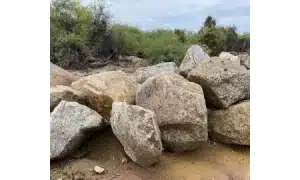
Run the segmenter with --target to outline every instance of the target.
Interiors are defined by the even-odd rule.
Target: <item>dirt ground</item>
[[[121,145],[117,139],[113,134],[109,127],[103,132],[97,132],[91,135],[84,145],[80,148],[79,152],[86,155],[83,158],[77,158],[71,157],[64,160],[51,162],[51,180],[64,179],[77,180],[81,179],[92,180],[173,180],[249,180],[250,158],[250,147],[230,146],[221,144],[211,141],[204,144],[196,150],[179,154],[164,152],[159,162],[150,167],[145,168],[141,167],[133,162],[127,157]],[[105,172],[101,175],[96,174],[92,170],[96,165],[105,169]],[[122,165],[122,160],[125,156],[128,160],[128,163]]]
[[[114,135],[109,127],[104,131],[94,133],[73,156],[63,160],[51,162],[51,180],[56,180],[60,179],[67,180],[151,180],[250,180],[250,147],[240,146],[231,146],[209,141],[197,149],[193,151],[177,154],[176,153],[164,152],[159,162],[150,167],[144,168],[132,162],[126,155],[122,146]],[[85,76],[103,71],[116,70],[120,69],[129,74],[131,74],[135,71],[136,67],[123,67],[112,65],[99,69],[89,69],[85,71],[70,71],[78,76]],[[103,174],[99,175],[91,170],[97,165],[105,169]],[[128,158],[128,163],[122,164],[124,158]]]

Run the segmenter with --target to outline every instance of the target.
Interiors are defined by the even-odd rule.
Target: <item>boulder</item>
[[[201,85],[202,89],[203,88],[206,101],[208,107],[221,108],[228,108],[232,104],[241,100],[250,98],[250,73],[245,67],[241,66],[239,62],[229,60],[221,59],[217,57],[212,57],[210,60],[202,62],[194,69],[190,72],[187,78],[189,81],[194,82]]]
[[[67,71],[54,64],[50,62],[50,86],[52,87],[58,85],[70,86],[72,82],[73,82],[79,79],[79,77],[74,75]]]
[[[137,83],[131,78],[122,71],[108,71],[106,72],[101,72],[101,73],[88,76],[82,78],[77,81],[72,83],[71,87],[76,90],[81,91],[87,98],[88,103],[90,107],[98,112],[106,119],[110,119],[111,106],[114,101],[126,102],[129,104],[135,104],[135,95],[137,87]]]
[[[147,109],[154,111],[157,117],[158,123],[161,133],[163,143],[165,148],[174,152],[181,152],[196,149],[202,142],[207,140],[208,133],[207,126],[207,109],[205,103],[204,95],[201,86],[190,82],[178,74],[168,72],[164,72],[154,76],[145,81],[139,88],[136,95],[136,104]]]
[[[76,102],[70,102],[62,100],[59,104],[54,110],[51,114],[50,127],[51,131],[50,132],[50,148],[51,160],[64,158],[66,156],[74,152],[82,143],[85,138],[89,135],[88,133],[101,129],[104,125],[102,118],[97,112],[87,107]]]
[[[126,153],[133,161],[142,166],[149,166],[153,164],[158,161],[162,153],[162,145],[159,127],[158,127],[155,114],[150,110],[145,109],[139,106],[133,105],[129,105],[124,102],[114,102],[112,108],[111,125],[113,132],[123,146]]]
[[[244,66],[245,68],[249,70],[250,68],[250,56],[246,53],[244,54],[242,54],[238,55],[238,56],[240,60],[240,64]]]
[[[214,139],[220,142],[226,143],[227,144],[250,145],[250,101],[245,101],[231,106],[227,109],[215,110],[209,111],[208,116],[209,135]]]
[[[50,92],[50,111],[52,112],[55,107],[59,104],[61,100],[70,101],[75,101],[79,103],[84,105],[86,104],[85,100],[85,96],[79,91],[77,91],[67,86],[58,85],[54,87],[51,87]]]
[[[235,61],[239,61],[239,57],[232,54],[228,52],[221,52],[219,56],[219,58],[227,60]]]
[[[138,82],[140,84],[147,80],[149,77],[153,77],[152,76],[162,72],[170,72],[179,73],[179,69],[178,68],[174,62],[165,62],[167,63],[162,63],[152,66],[140,68],[136,70],[135,75],[136,82]]]
[[[186,77],[191,69],[195,68],[201,61],[206,60],[210,58],[209,55],[204,52],[202,48],[198,45],[192,45],[187,51],[185,56],[180,66],[180,74]]]

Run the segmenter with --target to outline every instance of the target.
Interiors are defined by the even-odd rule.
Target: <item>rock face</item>
[[[111,110],[112,103],[115,101],[127,102],[129,104],[135,104],[135,95],[137,87],[137,83],[131,78],[121,71],[109,71],[107,72],[101,72],[101,73],[88,76],[82,78],[77,81],[72,83],[71,87],[76,90],[81,91],[87,98],[90,107],[100,113],[104,118],[109,119]]]
[[[50,86],[52,87],[58,85],[70,86],[72,82],[73,82],[79,79],[80,78],[76,76],[65,70],[54,64],[50,62]]]
[[[247,54],[240,54],[242,55],[238,55],[238,56],[240,60],[240,64],[244,66],[245,68],[249,70],[250,68],[250,56]]]
[[[166,63],[162,63],[152,66],[141,68],[137,69],[135,73],[135,78],[137,82],[141,84],[142,83],[148,79],[149,77],[153,77],[152,76],[162,72],[168,72],[179,73],[179,70],[174,62],[168,62]]]
[[[207,55],[199,45],[192,45],[188,50],[180,66],[180,74],[186,77],[190,71],[192,69],[196,67],[201,61],[206,60],[210,58],[209,55]]]
[[[194,69],[190,72],[187,78],[190,81],[200,84],[204,91],[206,102],[209,107],[222,108],[228,108],[232,104],[241,100],[250,98],[250,72],[238,62],[217,58],[219,57],[214,57],[209,60],[201,63]]]
[[[181,152],[196,149],[202,142],[207,140],[208,133],[207,126],[207,110],[203,93],[201,86],[190,82],[178,74],[166,72],[167,73],[161,73],[154,76],[145,81],[138,89],[136,97],[136,104],[150,110],[154,111],[157,117],[158,123],[161,133],[163,143],[165,148],[175,152]]]
[[[114,133],[123,146],[126,153],[133,161],[142,166],[149,166],[153,164],[158,161],[160,156],[162,153],[162,145],[159,128],[157,124],[155,114],[151,111],[138,106],[133,105],[129,105],[123,102],[114,102],[113,104],[111,120],[111,126]]]
[[[221,52],[219,56],[219,58],[227,60],[235,61],[239,61],[239,57],[232,54],[228,52]]]
[[[51,130],[50,135],[50,142],[51,160],[55,159],[59,159],[64,157],[75,151],[81,144],[84,139],[88,133],[96,130],[100,130],[103,126],[102,118],[97,112],[92,110],[87,107],[76,102],[68,102],[63,100],[59,104],[54,110],[51,114],[50,127]]]
[[[212,138],[218,141],[229,144],[250,145],[250,101],[245,101],[231,106],[227,109],[209,111],[208,115],[209,133]]]
[[[80,92],[75,90],[70,87],[66,86],[56,85],[58,86],[52,87],[51,86],[50,95],[50,111],[54,111],[52,110],[59,104],[61,100],[70,101],[75,101],[81,104],[85,104],[85,96]]]

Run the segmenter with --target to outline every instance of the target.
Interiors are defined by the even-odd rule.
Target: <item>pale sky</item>
[[[158,28],[172,28],[170,29],[178,28],[193,31],[198,31],[206,17],[209,15],[213,16],[216,20],[217,24],[228,25],[236,25],[239,32],[250,32],[250,0],[106,0],[110,14],[111,12],[113,22],[120,23],[125,23],[131,25],[140,27],[141,29],[148,30]],[[84,3],[87,3],[93,0],[80,0]]]

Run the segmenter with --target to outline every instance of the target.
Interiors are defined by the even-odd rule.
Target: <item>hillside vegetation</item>
[[[50,17],[51,23],[51,62],[67,68],[68,67],[80,68],[86,66],[91,62],[107,61],[109,59],[116,59],[118,55],[132,55],[147,59],[152,64],[156,64],[162,62],[174,62],[179,66],[189,46],[193,44],[199,44],[211,56],[219,55],[223,51],[246,52],[250,53],[250,33],[238,34],[236,26],[230,26],[226,27],[218,25],[216,20],[210,16],[207,17],[204,23],[199,25],[199,32],[189,32],[185,30],[177,29],[173,30],[161,29],[157,29],[149,31],[143,31],[138,28],[123,24],[112,24],[110,14],[106,10],[106,6],[103,1],[87,6],[82,5],[79,0],[55,0],[51,2],[51,13]]]

